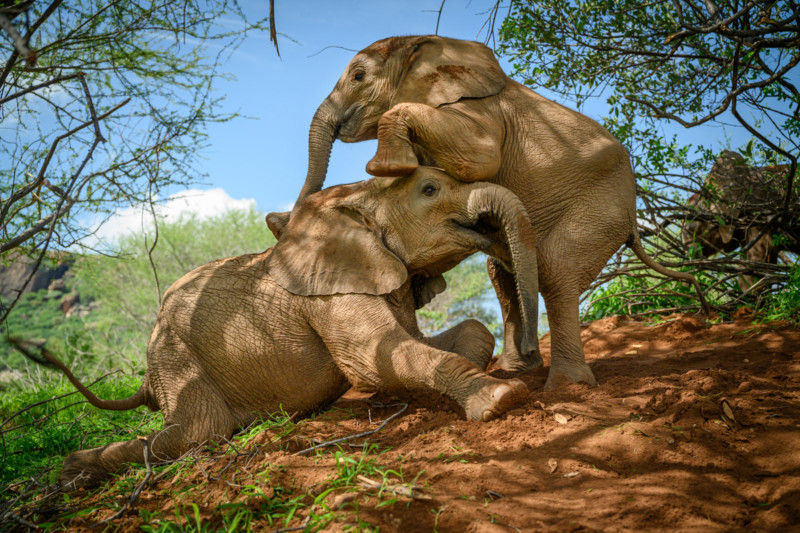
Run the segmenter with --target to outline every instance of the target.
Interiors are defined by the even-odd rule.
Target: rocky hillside
[[[51,254],[48,259],[43,262],[26,285],[26,282],[35,268],[35,260],[28,257],[21,253],[13,251],[4,257],[0,269],[0,298],[6,301],[14,299],[20,290],[24,294],[50,288],[51,284],[63,287],[63,279],[73,262],[72,256],[67,253]]]
[[[68,316],[79,310],[80,297],[77,292],[67,292],[66,280],[70,277],[70,269],[74,263],[74,258],[71,254],[64,252],[50,254],[34,273],[35,260],[17,252],[10,252],[0,266],[0,302],[9,302],[16,298],[17,293],[21,291],[23,295],[47,289],[48,299],[60,298],[60,307],[63,313]]]

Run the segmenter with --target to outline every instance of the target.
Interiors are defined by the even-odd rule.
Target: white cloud
[[[190,189],[171,195],[166,201],[155,205],[156,214],[169,220],[175,220],[185,214],[194,214],[202,219],[217,216],[231,209],[246,209],[255,208],[256,200],[252,198],[233,199],[222,187],[204,190]],[[148,207],[137,206],[119,209],[101,225],[95,234],[95,243],[85,243],[91,246],[101,243],[107,243],[124,234],[141,232],[143,228],[149,228],[152,224],[152,215]],[[102,222],[98,220],[92,225],[92,229],[96,228]]]

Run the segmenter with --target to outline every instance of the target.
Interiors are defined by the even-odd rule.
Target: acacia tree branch
[[[23,39],[25,43],[29,42],[32,35],[55,11],[62,2],[64,0],[54,0],[48,7],[31,26]],[[17,60],[20,54],[15,48],[9,57],[3,70],[0,74],[0,89],[4,86],[6,80]]]
[[[17,52],[25,57],[29,65],[33,66],[35,64],[37,55],[35,51],[29,49],[24,39],[18,33],[9,19],[2,13],[0,13],[0,28],[4,29],[11,39]]]
[[[153,222],[155,235],[152,245],[148,247],[147,242],[147,233],[143,227],[145,247],[153,275],[156,291],[158,308],[160,309],[162,297],[157,269],[153,257],[153,252],[158,244],[159,236],[159,231],[158,218],[155,211],[152,189],[153,182],[157,179],[160,168],[160,162],[159,158],[160,150],[156,148],[156,168],[148,184],[148,202]]]
[[[131,98],[128,98],[100,116],[93,116],[92,120],[85,122],[54,139],[37,176],[34,180],[11,195],[4,203],[0,213],[0,227],[5,227],[9,208],[15,203],[29,194],[43,182],[45,174],[59,142],[71,136],[92,124],[97,128],[97,123],[111,115],[129,102]],[[20,233],[15,237],[0,244],[0,254],[18,246],[40,232],[52,222],[63,216],[75,202],[72,198],[65,209],[58,209],[52,214],[39,220],[26,230]],[[78,169],[80,173],[90,159],[95,147],[104,139],[100,136],[95,138],[95,141]],[[72,177],[73,181],[78,177],[77,173]],[[66,199],[62,198],[61,206]]]
[[[49,86],[58,83],[60,83],[74,79],[82,75],[81,73],[78,73],[65,76],[60,76],[38,84],[30,86],[25,89],[1,99],[0,100],[0,105],[18,98],[32,92]]]
[[[699,119],[689,122],[649,102],[633,96],[627,95],[626,98],[631,101],[647,107],[655,113],[656,118],[665,118],[676,122],[687,128],[694,127],[705,123],[715,118],[726,111],[740,94],[752,89],[764,87],[773,83],[780,79],[790,70],[800,63],[800,53],[797,53],[783,68],[778,71],[773,73],[769,78],[748,84],[740,85],[729,92],[717,108]],[[738,51],[735,55],[734,60],[738,60]]]

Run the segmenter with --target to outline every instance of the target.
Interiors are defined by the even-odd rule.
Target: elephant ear
[[[333,187],[308,197],[295,211],[281,233],[279,242],[274,246],[266,268],[275,282],[290,293],[306,296],[316,296],[354,293],[376,295],[388,294],[404,284],[408,276],[405,266],[398,257],[385,247],[376,225],[356,210],[341,205],[342,195],[329,194],[341,187]]]
[[[435,107],[455,102],[463,98],[480,98],[498,94],[505,86],[507,79],[491,49],[481,43],[444,38],[436,36],[428,36],[409,41],[403,52],[403,73],[391,105],[404,102],[415,103],[422,103]]]
[[[270,230],[273,234],[276,240],[280,240],[281,236],[283,233],[291,215],[291,212],[283,212],[279,213],[270,213],[266,215],[265,220]]]

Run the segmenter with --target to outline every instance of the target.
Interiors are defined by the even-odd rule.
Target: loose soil
[[[391,493],[365,489],[347,502],[339,488],[324,500],[332,507],[344,503],[325,531],[344,531],[361,521],[385,532],[626,531],[800,531],[800,330],[787,323],[756,324],[748,315],[718,325],[686,315],[668,317],[656,326],[618,316],[595,322],[582,329],[586,355],[600,386],[569,385],[554,392],[542,392],[548,367],[519,375],[532,391],[526,404],[489,423],[467,422],[457,405],[435,394],[415,395],[407,410],[367,440],[389,450],[375,458],[376,465],[401,472],[406,483],[415,481],[424,500],[400,496],[390,505]],[[299,424],[293,435],[274,443],[273,432],[262,433],[242,451],[207,461],[171,478],[160,479],[143,492],[135,507],[114,522],[124,531],[136,531],[143,522],[138,510],[172,512],[175,506],[196,503],[202,517],[218,521],[220,503],[253,502],[254,508],[271,498],[306,495],[309,507],[337,475],[333,451],[316,457],[292,455],[309,442],[296,435],[327,440],[372,429],[398,409],[396,398],[372,397],[388,406],[381,407],[351,392],[324,413]],[[110,507],[72,521],[70,527],[82,529],[114,513]],[[244,485],[262,486],[264,496],[245,496]],[[549,338],[541,343],[546,366],[549,362]],[[287,525],[301,526],[307,507]],[[357,448],[344,443],[341,449],[358,458]],[[266,532],[286,525],[282,522],[276,526],[260,525]],[[492,375],[507,377],[513,375],[495,370]],[[102,493],[88,499],[101,501]],[[118,494],[118,504],[128,498]]]

